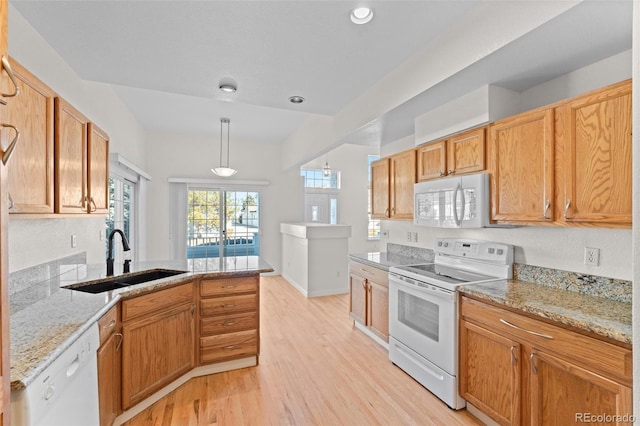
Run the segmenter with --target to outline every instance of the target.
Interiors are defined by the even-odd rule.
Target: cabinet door
[[[496,122],[490,129],[491,163],[490,167],[492,183],[491,188],[492,220],[512,222],[526,222],[537,223],[553,221],[554,181],[554,109],[540,109]]]
[[[565,175],[562,219],[568,222],[582,222],[620,224],[630,226],[632,218],[632,146],[631,80],[577,98],[558,109],[559,122],[563,127],[563,131],[558,133],[559,142],[563,142],[564,170]]]
[[[360,322],[362,324],[366,324],[367,314],[366,310],[367,300],[367,279],[361,276],[354,274],[350,274],[350,317],[356,321]]]
[[[520,423],[521,411],[520,392],[521,362],[521,347],[518,343],[463,320],[460,323],[460,390],[461,396],[499,423],[506,425],[516,425]]]
[[[10,213],[54,213],[54,132],[54,92],[14,60],[9,60],[20,87],[20,95],[7,103],[7,121],[19,129],[21,136],[18,144],[13,152],[8,169],[8,178],[9,192],[12,200]],[[7,86],[4,91],[11,90]]]
[[[530,376],[531,390],[531,425],[537,425],[556,424],[563,425],[591,422],[584,416],[608,415],[615,419],[597,423],[600,424],[621,424],[626,422],[622,421],[616,422],[615,416],[630,416],[632,412],[632,389],[619,384],[575,365],[543,352],[534,351],[531,355],[531,372]]]
[[[191,369],[194,365],[195,343],[195,304],[186,304],[176,308],[138,320],[123,324],[122,373],[122,405],[125,410],[142,400]]]
[[[109,194],[108,196],[109,184],[109,140],[108,135],[92,123],[88,123],[87,160],[87,183],[88,191],[87,195],[89,204],[88,208],[90,212],[105,213],[108,211]]]
[[[389,208],[390,196],[390,190],[389,159],[385,158],[371,163],[371,214],[372,218],[384,219],[389,217],[390,212]]]
[[[446,153],[447,149],[447,145],[445,140],[435,142],[420,146],[417,149],[417,181],[423,181],[442,177],[447,175]]]
[[[390,162],[390,218],[399,219],[413,219],[414,189],[414,185],[416,181],[416,151],[413,149],[391,157]]]
[[[485,169],[485,127],[458,134],[450,137],[447,142],[448,146],[447,151],[448,165],[447,174],[461,174],[481,171]]]
[[[367,324],[373,332],[386,341],[388,341],[389,331],[389,293],[388,286],[369,280],[368,283],[368,317]]]
[[[61,98],[55,98],[55,153],[56,187],[55,209],[57,213],[83,213],[87,212],[86,187],[86,171],[87,167],[86,160],[87,132],[88,120],[82,114]]]
[[[120,352],[123,336],[121,333],[112,333],[102,346],[97,350],[99,403],[100,421],[100,426],[113,425],[115,418],[119,415],[120,409],[121,387],[121,356]]]

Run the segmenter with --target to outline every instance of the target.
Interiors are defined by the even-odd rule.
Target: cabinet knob
[[[439,174],[440,177],[442,177],[446,176],[446,173],[442,171],[440,171]]]
[[[453,175],[455,174],[455,170],[450,169],[448,172],[449,175]]]
[[[535,353],[531,353],[530,358],[530,362],[533,374],[537,375],[537,368],[535,362]]]
[[[2,162],[5,166],[7,164],[19,140],[20,136],[20,132],[14,125],[4,123],[0,125],[0,126],[13,129],[15,131],[15,135],[13,139],[6,150],[2,154]]]
[[[512,363],[513,365],[517,365],[517,361],[518,361],[515,353],[516,347],[517,346],[511,346],[511,353]]]
[[[545,219],[550,219],[550,217],[548,217],[548,213],[550,206],[550,200],[547,199],[545,202],[543,215]]]
[[[571,199],[567,199],[565,205],[564,213],[564,217],[565,219],[569,219],[568,215],[569,209],[571,205]]]
[[[123,341],[123,334],[121,333],[115,333],[115,336],[119,337],[120,339],[116,346],[116,351],[119,351],[122,345]]]

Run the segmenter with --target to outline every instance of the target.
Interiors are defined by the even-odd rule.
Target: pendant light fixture
[[[331,169],[328,163],[328,156],[326,156],[325,159],[325,165],[322,170],[323,170],[323,173],[324,177],[329,177],[331,173]]]
[[[237,172],[237,170],[229,167],[229,158],[230,144],[229,140],[230,126],[230,119],[226,118],[220,118],[221,125],[220,130],[220,166],[216,168],[210,169],[213,173],[221,177],[229,177],[235,175]],[[227,155],[226,164],[223,165],[223,129],[226,124],[227,130],[227,139],[226,143],[227,147]]]

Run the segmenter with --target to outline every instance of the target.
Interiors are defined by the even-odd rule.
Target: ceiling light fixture
[[[237,91],[237,87],[235,85],[228,83],[222,83],[219,85],[219,89],[224,92],[231,93],[233,93]]]
[[[331,169],[328,163],[328,155],[326,155],[325,158],[325,165],[322,170],[323,170],[323,176],[325,177],[329,177],[331,173]]]
[[[289,99],[290,102],[296,104],[300,104],[304,102],[305,100],[305,98],[301,96],[291,96]]]
[[[237,170],[229,167],[229,158],[230,144],[229,140],[230,126],[230,119],[226,118],[220,118],[221,125],[220,130],[220,167],[211,169],[213,173],[221,177],[229,177],[235,175],[237,172]],[[223,130],[225,123],[227,127],[227,158],[226,163],[227,164],[223,165]]]
[[[350,13],[350,20],[355,24],[361,25],[370,22],[373,18],[373,9],[366,7],[359,7],[353,9]]]

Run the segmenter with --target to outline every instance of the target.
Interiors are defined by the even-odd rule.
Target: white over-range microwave
[[[444,228],[480,228],[490,226],[489,219],[490,206],[489,183],[489,173],[480,173],[468,175],[448,177],[414,184],[414,224],[424,226]]]

